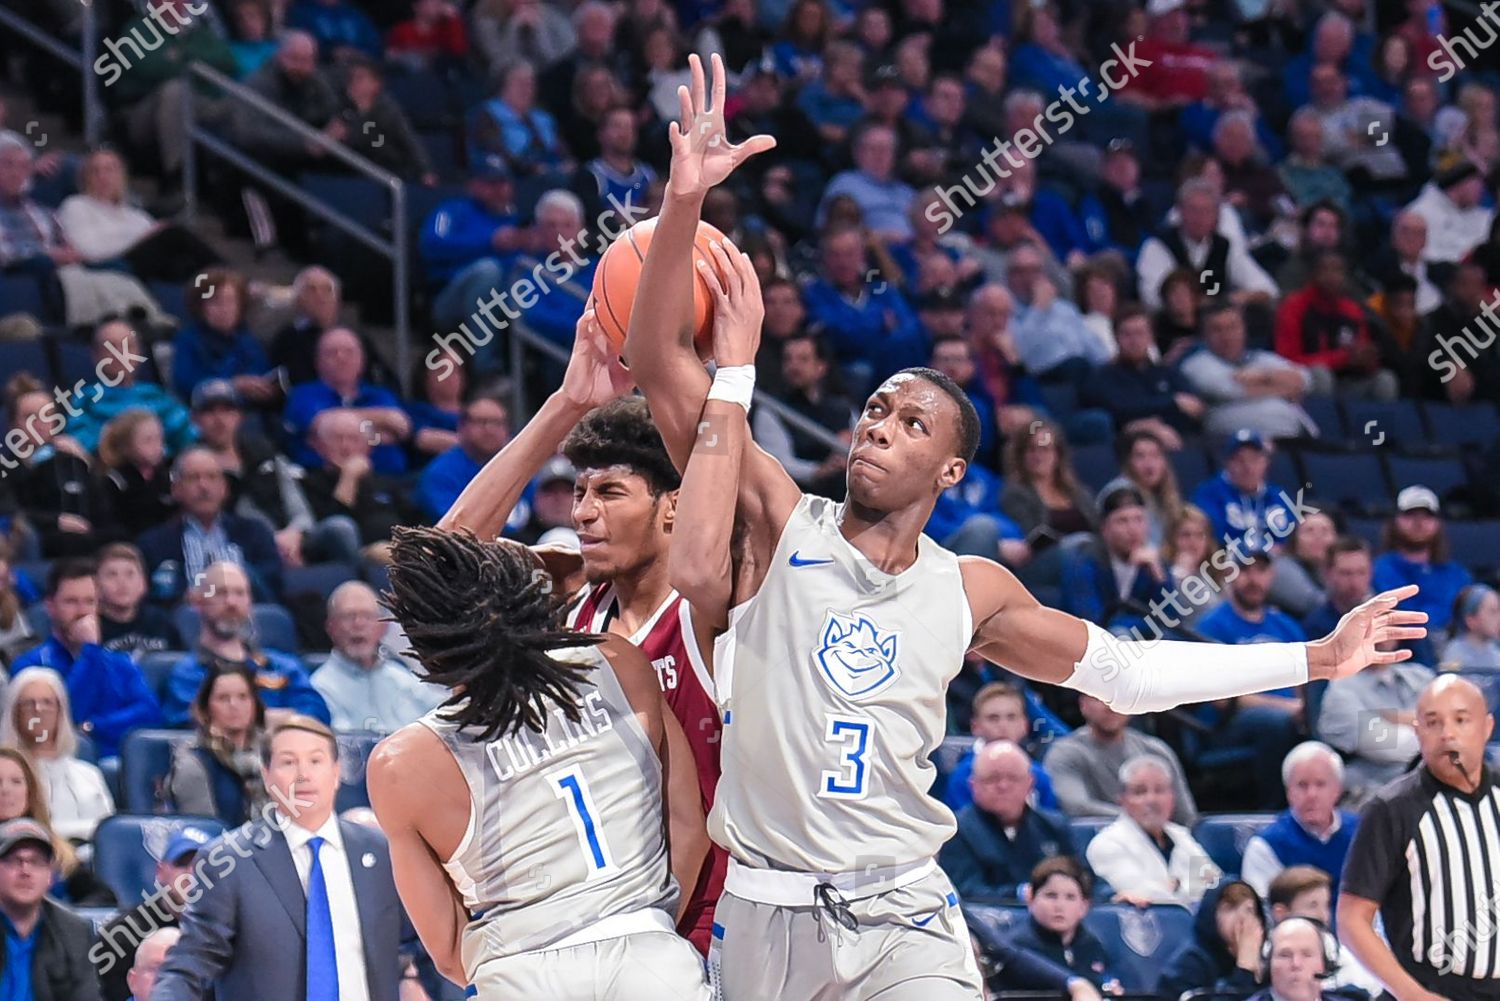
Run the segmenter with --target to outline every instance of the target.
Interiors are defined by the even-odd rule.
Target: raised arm
[[[461,936],[469,915],[431,844],[425,838],[420,826],[431,809],[426,797],[441,789],[461,789],[463,780],[451,755],[446,753],[431,730],[413,723],[384,740],[372,753],[367,766],[368,790],[372,806],[389,841],[396,889],[415,929],[439,972],[456,985],[468,985],[461,957]],[[412,783],[412,775],[423,775],[422,783]]]
[[[1333,633],[1315,642],[1214,646],[1211,656],[1215,671],[1203,671],[1206,652],[1202,644],[1162,640],[1142,642],[1121,639],[1075,617],[1040,604],[1005,568],[988,560],[966,556],[959,561],[976,628],[970,648],[990,660],[1028,678],[1068,687],[1095,696],[1125,715],[1162,711],[1180,705],[1234,697],[1352,675],[1369,665],[1401,662],[1412,656],[1410,650],[1379,650],[1379,644],[1424,638],[1427,613],[1398,610],[1396,606],[1419,591],[1415,584],[1376,595],[1345,615]],[[1156,611],[1164,627],[1172,626],[1173,601]]]
[[[573,348],[561,387],[550,395],[541,408],[510,442],[482,468],[435,527],[446,531],[469,530],[482,540],[498,537],[530,480],[559,449],[567,435],[591,409],[627,393],[631,386],[630,376],[613,356],[592,308],[587,308],[577,324]]]

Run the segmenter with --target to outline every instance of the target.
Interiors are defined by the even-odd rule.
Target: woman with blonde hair
[[[0,720],[0,744],[19,749],[30,759],[45,790],[54,831],[72,841],[90,841],[99,822],[115,813],[115,804],[100,769],[77,757],[78,739],[72,718],[66,685],[58,672],[46,667],[31,667],[18,672],[9,683]]]
[[[72,844],[53,828],[46,792],[28,756],[16,747],[0,746],[0,822],[25,817],[36,821],[52,833],[55,875],[51,895],[76,907],[114,907],[117,903],[115,895],[80,859]]]
[[[1139,491],[1146,502],[1150,546],[1158,549],[1163,545],[1168,527],[1180,517],[1183,509],[1183,501],[1174,471],[1166,456],[1166,449],[1160,438],[1151,430],[1139,429],[1123,433],[1115,445],[1121,473],[1101,490],[1106,493],[1111,486],[1127,483]]]
[[[104,491],[110,503],[116,522],[127,538],[135,538],[149,529],[166,522],[176,510],[171,494],[169,462],[166,457],[163,426],[154,413],[143,408],[128,408],[107,422],[102,429],[98,451],[104,470]]]
[[[65,199],[58,210],[57,219],[69,243],[83,255],[85,263],[94,268],[108,268],[130,273],[144,282],[157,281],[176,283],[187,281],[206,264],[219,261],[218,253],[194,233],[181,225],[157,220],[131,203],[128,172],[123,158],[112,149],[100,148],[86,156],[79,170],[79,193]]]

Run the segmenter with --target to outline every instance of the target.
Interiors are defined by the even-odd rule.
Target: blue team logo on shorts
[[[829,610],[822,628],[820,644],[813,655],[825,678],[839,691],[852,698],[862,698],[872,695],[892,683],[900,674],[896,666],[899,632],[882,630],[865,615],[844,615]]]

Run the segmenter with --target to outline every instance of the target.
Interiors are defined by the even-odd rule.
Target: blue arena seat
[[[938,779],[934,790],[940,795],[947,779],[953,772],[959,761],[974,747],[975,737],[963,735],[946,737],[932,753],[931,758],[938,774]]]
[[[1096,492],[1120,473],[1112,441],[1076,447],[1073,452],[1073,467],[1086,489]]]
[[[1381,547],[1380,542],[1386,519],[1380,518],[1350,517],[1346,519],[1347,533],[1364,540],[1370,544],[1372,548],[1378,552]]]
[[[1203,816],[1193,830],[1194,837],[1209,854],[1215,864],[1226,874],[1238,874],[1241,869],[1244,851],[1251,837],[1275,820],[1275,814],[1261,814],[1212,814]]]
[[[1301,455],[1302,468],[1310,485],[1310,496],[1352,512],[1378,512],[1390,507],[1390,498],[1384,470],[1378,455],[1372,451],[1355,453],[1333,453],[1305,451]]]
[[[1185,943],[1192,939],[1193,916],[1187,909],[1176,905],[1156,905],[1142,909],[1127,905],[1104,904],[1093,907],[1084,919],[1085,926],[1103,941],[1111,965],[1127,991],[1154,991],[1162,968],[1168,959]]]
[[[45,384],[52,383],[52,371],[43,342],[36,340],[0,342],[0,372],[5,373],[5,378],[24,372],[30,373]],[[5,295],[5,289],[0,286],[0,315],[5,314],[9,309]]]
[[[94,841],[94,867],[97,874],[115,893],[122,908],[131,907],[154,891],[156,863],[172,835],[184,824],[191,824],[215,838],[224,832],[223,824],[215,818],[195,817],[164,817],[118,814],[102,821],[96,831]]]
[[[336,809],[341,812],[354,807],[370,806],[366,782],[366,766],[370,753],[384,735],[371,732],[338,732],[337,737],[339,748],[341,780],[336,799]]]
[[[119,913],[116,909],[105,907],[71,907],[72,912],[78,916],[90,921],[96,934]]]
[[[983,904],[965,902],[961,907],[966,923],[986,950],[992,949],[1000,942],[1008,937],[1012,930],[1028,920],[1029,913],[1026,907]]]
[[[1363,400],[1348,400],[1343,404],[1348,435],[1351,442],[1366,446],[1376,446],[1386,448],[1405,448],[1426,446],[1428,438],[1422,415],[1415,400],[1399,400],[1383,402]]]
[[[162,782],[169,773],[173,746],[179,742],[190,740],[193,735],[189,730],[141,729],[128,733],[121,744],[120,769],[121,803],[124,811],[136,814],[152,814],[157,812]]]
[[[1318,437],[1321,442],[1340,443],[1346,440],[1343,417],[1337,398],[1323,396],[1306,396],[1301,402],[1302,408],[1312,419],[1319,429]]]
[[[1306,482],[1297,464],[1295,451],[1285,447],[1277,447],[1272,453],[1271,459],[1267,472],[1267,482],[1286,490],[1295,498],[1297,491],[1305,486]]]
[[[435,131],[446,130],[451,126],[450,97],[449,88],[443,79],[434,72],[424,71],[390,73],[386,82],[386,91],[405,113],[414,129]]]
[[[28,314],[39,321],[44,322],[61,319],[49,315],[45,307],[41,289],[36,279],[30,275],[16,274],[12,275],[0,274],[0,316],[7,316],[15,314]]]
[[[1447,496],[1450,492],[1468,486],[1469,477],[1462,459],[1454,456],[1434,457],[1423,457],[1388,455],[1387,462],[1392,486],[1398,492],[1404,487],[1419,484],[1429,487],[1441,497]]]
[[[145,677],[147,683],[160,702],[165,697],[168,681],[174,668],[188,654],[183,651],[153,651],[137,657],[135,661]]]
[[[1115,819],[1110,817],[1083,817],[1069,819],[1069,830],[1075,853],[1080,859],[1084,856],[1088,846],[1094,836]]]
[[[342,583],[359,579],[358,567],[350,563],[330,562],[283,568],[283,595],[310,593],[319,595],[325,599]]]
[[[1480,576],[1494,575],[1500,568],[1500,520],[1491,519],[1474,521],[1448,521],[1445,527],[1453,558]]]
[[[1500,416],[1492,403],[1481,401],[1459,407],[1451,404],[1429,402],[1424,404],[1431,440],[1435,444],[1455,446],[1473,445],[1481,447],[1487,446],[1500,439]]]
[[[71,388],[81,380],[85,383],[95,382],[95,364],[89,345],[78,341],[61,339],[56,342],[56,383]]]
[[[1167,454],[1176,477],[1180,490],[1185,494],[1190,494],[1197,485],[1206,480],[1214,474],[1214,468],[1207,455],[1202,444],[1189,440],[1184,442],[1184,448]]]

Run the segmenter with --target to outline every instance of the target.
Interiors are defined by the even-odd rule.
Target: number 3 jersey
[[[805,494],[788,520],[758,594],[732,611],[730,627],[715,643],[715,686],[723,717],[722,778],[709,823],[710,835],[739,861],[754,867],[813,873],[859,872],[932,858],[956,828],[951,810],[927,794],[936,773],[928,757],[945,734],[945,688],[959,670],[973,631],[957,557],[923,534],[915,563],[897,576],[880,571],[840,534],[840,504]]]
[[[575,724],[555,705],[549,712],[545,732],[526,729],[482,743],[441,718],[439,709],[420,720],[443,740],[458,763],[470,792],[468,829],[453,857],[443,863],[472,917],[461,938],[464,969],[471,972],[484,959],[541,949],[608,916],[653,908],[664,910],[670,923],[679,894],[670,872],[663,816],[661,767],[658,757],[607,660],[594,646],[553,651],[557,659],[588,664],[592,669],[576,696],[580,719]]]

